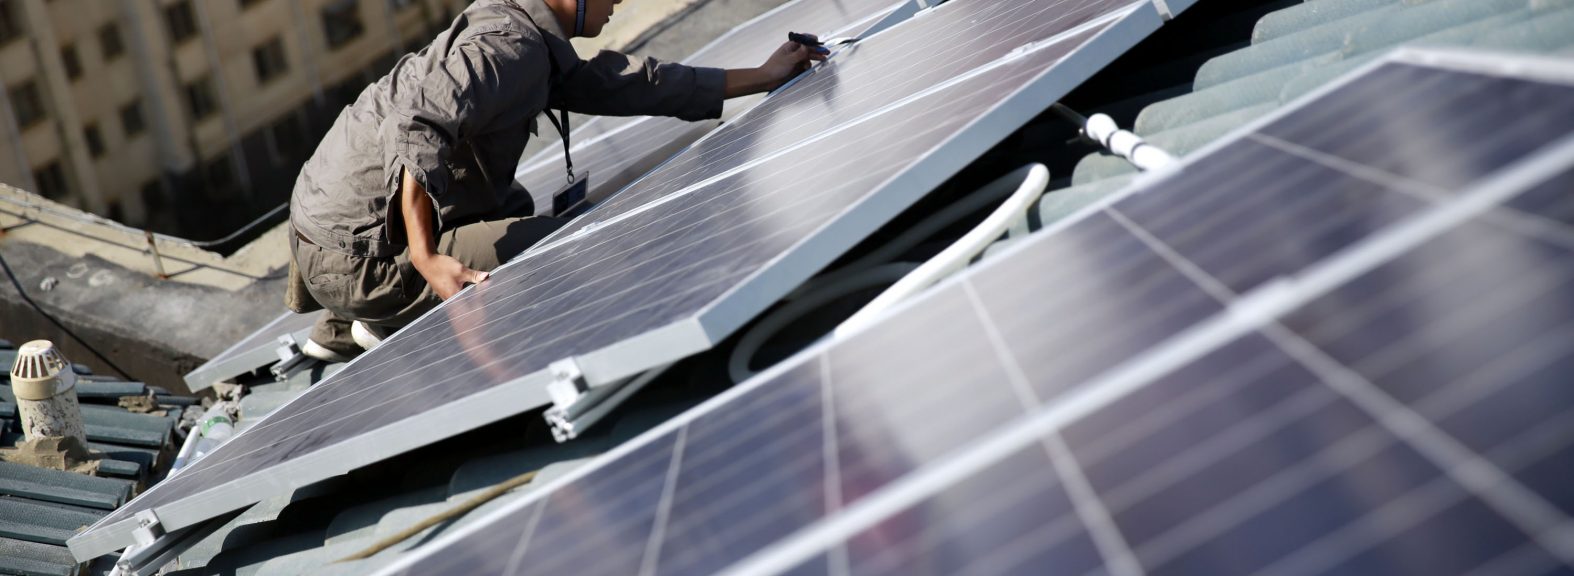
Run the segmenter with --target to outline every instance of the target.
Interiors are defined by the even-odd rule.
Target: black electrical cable
[[[109,367],[118,373],[124,378],[131,379],[129,373],[122,369],[84,340],[79,337],[51,315],[46,312],[42,307],[29,297],[22,285],[1,254],[0,257],[0,267],[9,279],[21,298],[37,312],[51,323],[86,349]]]

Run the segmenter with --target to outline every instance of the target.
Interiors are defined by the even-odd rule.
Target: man
[[[720,117],[723,99],[772,90],[823,56],[795,43],[786,43],[759,68],[728,70],[695,68],[604,51],[588,61],[577,58],[567,38],[598,35],[621,0],[477,0],[425,49],[402,57],[391,71],[342,112],[298,177],[291,203],[293,264],[286,302],[297,313],[326,308],[304,349],[308,355],[328,361],[345,361],[437,305],[552,232],[561,222],[534,216],[529,194],[513,185],[513,172],[539,113],[550,108],[598,115],[668,115],[692,121]]]

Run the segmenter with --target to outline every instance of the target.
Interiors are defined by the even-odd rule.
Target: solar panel
[[[587,197],[594,202],[599,202],[716,126],[716,122],[688,122],[671,118],[649,117],[596,117],[573,132],[575,168],[588,171],[592,176]],[[786,31],[818,32],[827,37],[855,36],[901,4],[889,0],[794,0],[750,20],[711,42],[683,60],[688,65],[723,68],[744,68],[756,66],[785,40]],[[532,193],[537,207],[553,206],[551,195],[564,185],[564,162],[560,146],[550,146],[520,164],[515,177],[517,182]],[[738,109],[739,103],[728,104],[727,111]]]
[[[879,121],[851,122],[823,146],[797,146],[732,169],[714,164],[718,179],[683,190],[687,203],[658,202],[601,223],[598,231],[529,254],[494,272],[492,279],[441,306],[172,479],[166,480],[71,541],[72,550],[85,559],[131,543],[138,514],[154,515],[165,530],[181,528],[253,502],[551,402],[546,391],[559,361],[572,360],[589,385],[609,384],[707,349],[797,285],[1159,26],[1160,20],[1149,4],[1137,1],[1077,27],[1039,29],[1055,39],[989,34],[960,40],[977,43],[975,51],[1007,55],[975,70],[954,69],[960,76],[879,111]],[[972,17],[966,2],[953,2],[921,18],[927,22]],[[930,62],[908,59],[891,65],[928,70]],[[1029,47],[1013,52],[991,46],[1000,41]],[[787,98],[813,82],[782,92]],[[838,174],[827,171],[834,161],[844,168]],[[837,58],[859,59],[857,50]]]
[[[1574,361],[1574,230],[1564,223],[1574,168],[1574,115],[1564,113],[1574,91],[1574,65],[1429,54],[1397,56],[1212,148],[1167,175],[1147,179],[1117,198],[1007,251],[846,338],[816,346],[512,505],[419,549],[382,574],[558,572],[775,574],[1036,573],[1548,573],[1574,565],[1574,545],[1565,538],[1574,499],[1568,480],[1574,451],[1574,394],[1565,383]],[[1288,233],[1324,222],[1339,233],[1294,235],[1306,254],[1263,243],[1264,233],[1214,211],[1237,204]],[[1314,146],[1318,137],[1387,97],[1409,103],[1335,147]],[[1480,120],[1502,128],[1490,145],[1523,151],[1520,157],[1495,153],[1471,140],[1423,140]],[[1418,147],[1455,162],[1456,184],[1431,185],[1437,167],[1398,161]],[[1208,261],[1243,245],[1293,257]],[[1318,167],[1305,175],[1277,162],[1275,149]],[[1499,88],[1517,96],[1513,107],[1496,107],[1480,99]],[[1192,244],[1170,244],[1184,232],[1197,233]],[[1408,151],[1371,145],[1385,138]]]
[[[1059,42],[1050,49],[1070,53],[1105,26],[1113,13],[1132,4],[1129,0],[1054,0],[1035,2],[960,2],[944,5],[934,17],[924,16],[854,44],[848,58],[832,60],[803,79],[792,89],[742,114],[553,236],[561,239],[656,200],[713,179],[730,170],[768,158],[791,146],[843,139],[836,132],[861,119],[891,122],[871,114],[897,107],[909,100],[943,88],[945,83],[1034,42],[1054,38]],[[1009,93],[989,93],[978,96],[1000,100]],[[1082,34],[1056,38],[1059,34],[1077,31]]]
[[[278,338],[292,334],[297,342],[303,342],[317,317],[315,314],[298,314],[287,312],[228,348],[184,376],[184,380],[193,392],[211,387],[214,383],[222,381],[250,372],[278,359],[275,351],[279,346]]]

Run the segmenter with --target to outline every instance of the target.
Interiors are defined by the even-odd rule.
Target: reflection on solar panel
[[[278,338],[288,335],[299,335],[309,330],[317,318],[316,314],[296,314],[287,312],[230,347],[183,377],[191,391],[206,389],[214,384],[254,370],[278,358],[274,350],[279,346]],[[303,336],[296,341],[305,341]]]
[[[1016,3],[962,1],[941,5],[911,24],[963,28],[985,15],[1010,30],[1034,31],[947,38],[971,48],[945,52],[957,55],[939,76],[931,60],[888,59],[886,35],[903,38],[900,25],[833,59],[840,63],[775,97],[795,102],[783,114],[814,106],[841,124],[807,118],[799,131],[735,132],[717,141],[726,155],[656,182],[660,192],[647,194],[639,184],[620,197],[657,199],[598,222],[597,229],[534,251],[494,272],[491,280],[454,298],[172,479],[166,480],[68,543],[84,559],[131,543],[138,514],[155,516],[165,531],[181,528],[257,501],[549,403],[547,388],[566,361],[582,372],[582,386],[607,385],[708,349],[1043,110],[1159,26],[1162,19],[1147,1],[1121,5],[1099,0],[1033,0]],[[838,69],[872,70],[854,63],[868,54],[890,68],[869,72],[910,93],[899,99],[883,91],[873,97],[836,90]],[[898,68],[936,83],[928,88],[896,81]],[[980,11],[979,6],[1007,6],[1015,18],[999,19],[1000,9]],[[750,150],[749,141],[780,148]],[[863,73],[848,80],[865,87]]]
[[[586,226],[594,226],[653,201],[716,178],[729,171],[782,154],[784,149],[823,142],[826,147],[848,137],[837,132],[859,121],[897,122],[914,118],[893,119],[881,112],[899,114],[914,107],[900,105],[943,88],[946,82],[1002,58],[1022,46],[1088,25],[1088,37],[1102,28],[1092,24],[1131,2],[1127,0],[1036,1],[1032,2],[959,2],[947,5],[945,17],[922,17],[854,45],[849,58],[833,60],[786,92],[744,113],[554,236],[569,237]],[[1063,40],[1049,49],[1065,54],[1079,47],[1081,42]],[[972,95],[995,102],[1004,99],[1008,91]]]
[[[687,122],[671,118],[644,117],[618,118],[593,118],[573,133],[575,168],[592,174],[588,196],[593,201],[599,201],[635,179],[715,126],[715,122]],[[695,66],[726,68],[744,68],[756,66],[784,40],[785,30],[819,32],[827,37],[854,36],[900,4],[912,3],[889,0],[795,0],[742,24],[684,59],[684,63]],[[551,146],[521,163],[515,175],[516,181],[532,194],[539,210],[553,205],[550,196],[563,185],[564,163],[560,146]]]
[[[1574,545],[1566,536],[1574,509],[1574,393],[1565,380],[1574,367],[1574,229],[1568,226],[1574,159],[1574,64],[1414,53],[1384,61],[1321,96],[1199,154],[1197,158],[999,256],[846,338],[817,346],[498,512],[429,544],[382,574],[690,574],[1108,573],[1112,574],[1553,573],[1574,563]],[[1492,134],[1465,139],[1471,126],[1495,126]]]

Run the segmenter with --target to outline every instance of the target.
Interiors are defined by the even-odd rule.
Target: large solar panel
[[[814,347],[512,505],[421,548],[382,573],[813,574],[1071,574],[1567,573],[1573,566],[1574,391],[1565,382],[1574,365],[1574,213],[1574,64],[1427,53],[1396,56],[1244,132],[969,271],[851,336]],[[1497,130],[1483,140],[1461,137],[1477,122]]]
[[[608,384],[709,348],[1031,118],[1160,25],[1160,17],[1148,2],[1108,6],[1104,17],[1064,20],[1061,15],[1081,2],[1038,0],[1021,3],[1062,8],[1025,13],[1003,25],[1017,27],[1037,17],[1066,22],[1062,27],[1034,25],[1043,35],[985,34],[953,40],[1001,58],[950,71],[954,77],[867,116],[879,121],[849,121],[841,128],[814,124],[837,137],[819,145],[787,147],[774,154],[746,154],[751,163],[704,167],[717,176],[682,189],[685,202],[656,202],[600,223],[599,229],[530,253],[495,271],[490,281],[451,300],[172,479],[166,480],[69,542],[75,554],[86,558],[130,544],[138,514],[155,516],[166,531],[186,526],[265,498],[548,403],[549,368],[564,359],[576,362],[590,385]],[[920,19],[926,23],[954,20],[959,27],[978,14],[969,4],[997,4],[978,0],[948,2]],[[932,62],[909,59],[888,64],[928,75]],[[785,99],[817,85],[807,81],[777,95]],[[900,25],[866,41],[866,47],[902,29]],[[854,97],[849,109],[864,110],[873,104]],[[837,56],[843,63],[863,57],[856,50]],[[742,140],[728,140],[729,154],[743,149]]]
[[[197,391],[210,387],[215,383],[247,373],[278,359],[275,351],[279,345],[278,339],[285,335],[296,336],[297,343],[303,343],[317,317],[317,314],[298,314],[286,312],[255,332],[249,335],[188,373],[183,377],[191,391]]]
[[[946,82],[1000,59],[1026,45],[1086,27],[1074,40],[1093,37],[1113,12],[1132,3],[1127,0],[1064,0],[1033,2],[957,2],[943,7],[947,17],[919,17],[901,26],[869,38],[851,48],[850,58],[829,61],[790,90],[744,113],[553,236],[567,238],[582,229],[599,225],[658,199],[688,190],[731,171],[780,155],[795,146],[833,146],[847,137],[837,132],[856,126],[858,121],[894,123],[910,119],[888,117],[914,108],[903,103],[944,88]],[[1082,41],[1063,41],[1049,49],[1068,54],[1081,46]],[[1005,94],[985,92],[974,96],[998,101]],[[987,43],[970,40],[988,37]]]
[[[687,122],[672,118],[650,117],[597,117],[574,130],[572,145],[577,170],[587,171],[592,175],[587,196],[592,202],[599,202],[716,126],[716,122]],[[729,69],[755,67],[785,39],[786,31],[817,32],[829,38],[835,36],[855,36],[901,4],[912,3],[889,0],[793,0],[749,21],[711,42],[683,60],[688,65]],[[516,182],[532,193],[539,213],[552,206],[552,194],[564,185],[564,163],[561,146],[549,146],[520,164],[515,176]],[[739,106],[730,102],[727,108],[730,112]],[[542,136],[552,139],[556,134],[549,131]]]

